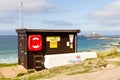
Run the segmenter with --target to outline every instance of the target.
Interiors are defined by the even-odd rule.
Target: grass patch
[[[120,52],[116,52],[116,54],[115,55],[111,53],[106,51],[107,52],[97,52],[98,59],[99,58],[103,58],[101,59],[107,58],[111,58],[120,57]]]
[[[13,79],[7,78],[0,78],[0,80],[11,80]]]
[[[34,73],[36,71],[33,69],[31,69],[26,72],[29,74]]]
[[[112,47],[110,50],[106,51],[101,51],[97,52],[97,57],[99,58],[103,58],[101,59],[105,58],[109,58],[120,57],[120,52],[117,52],[117,48],[116,47]]]
[[[68,75],[74,75],[78,74],[89,73],[89,70],[83,70],[85,71],[80,71],[67,74]]]
[[[18,76],[16,77],[20,77],[26,74],[24,73],[20,73],[16,75]]]
[[[120,61],[116,61],[118,62],[116,62],[112,63],[118,66],[120,66]]]
[[[15,66],[19,63],[12,63],[8,64],[6,63],[2,63],[4,64],[0,64],[0,67],[7,67],[11,66]]]

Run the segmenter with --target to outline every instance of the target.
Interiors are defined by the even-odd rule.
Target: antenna
[[[20,27],[23,28],[23,1],[21,0],[20,3]]]

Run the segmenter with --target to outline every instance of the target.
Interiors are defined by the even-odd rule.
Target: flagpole
[[[20,5],[20,27],[23,28],[23,1],[21,0]]]

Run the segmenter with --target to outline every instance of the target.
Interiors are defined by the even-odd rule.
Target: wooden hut
[[[30,69],[40,70],[44,69],[44,56],[48,54],[58,54],[71,53],[75,53],[77,49],[77,33],[81,32],[79,31],[81,30],[52,30],[36,29],[16,29],[16,31],[18,34],[18,64],[23,65],[25,68]]]

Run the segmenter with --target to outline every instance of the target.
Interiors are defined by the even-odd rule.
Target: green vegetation
[[[16,77],[20,77],[26,74],[24,73],[20,73],[16,75],[18,76]]]
[[[36,71],[34,69],[30,69],[26,72],[29,74],[34,73]]]
[[[13,79],[7,78],[0,78],[0,80],[11,80]]]
[[[112,63],[118,66],[120,66],[120,61],[116,61],[118,62],[116,62]]]
[[[0,64],[0,67],[4,67],[15,66],[18,64],[16,63],[12,63],[8,64],[2,63],[4,64]]]
[[[117,48],[116,47],[112,47],[110,50],[106,51],[103,51],[99,52],[101,51],[97,52],[97,55],[98,57],[103,59],[104,58],[109,58],[120,57],[120,52],[117,52]]]

